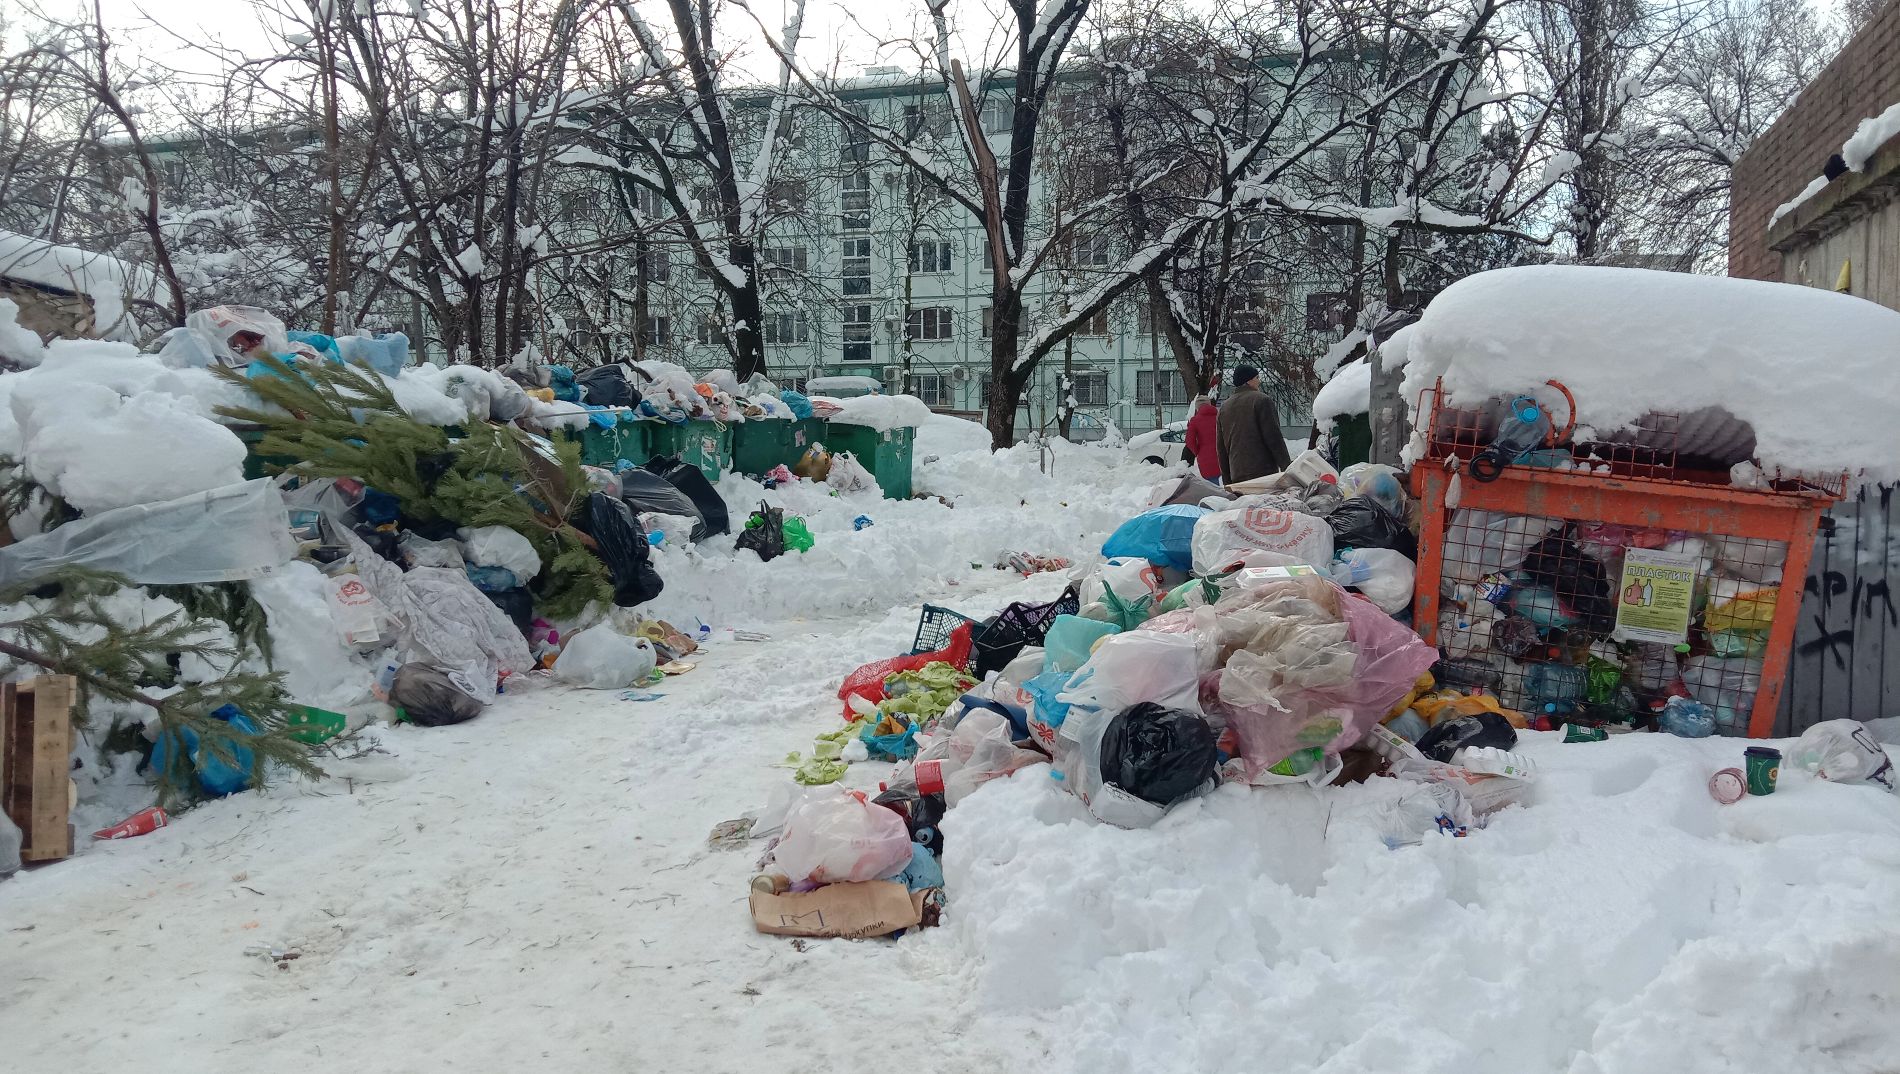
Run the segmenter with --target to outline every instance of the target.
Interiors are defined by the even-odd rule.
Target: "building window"
[[[984,97],[980,115],[980,123],[983,130],[990,133],[997,133],[1011,130],[1013,126],[1014,101],[1011,95],[998,92],[992,92]]]
[[[1072,377],[1071,392],[1077,406],[1088,407],[1100,407],[1107,406],[1109,401],[1108,376],[1105,371],[1093,370],[1076,371]]]
[[[642,342],[649,346],[665,346],[669,344],[671,338],[670,327],[670,319],[665,316],[650,316],[643,327],[641,334]]]
[[[787,390],[807,395],[806,388],[809,378],[805,377],[778,377],[773,381],[781,390]]]
[[[668,214],[664,210],[664,203],[658,191],[646,186],[635,186],[635,206],[640,216],[650,219],[658,219]]]
[[[703,345],[723,345],[725,341],[725,328],[717,312],[705,312],[694,320],[694,338],[696,343]]]
[[[851,105],[852,120],[842,124],[841,159],[848,163],[868,163],[870,146],[870,135],[867,127],[869,115],[868,106],[861,105]]]
[[[1344,293],[1330,292],[1311,292],[1306,297],[1306,309],[1305,322],[1307,330],[1320,331],[1342,328],[1346,324],[1350,308],[1350,296]]]
[[[671,280],[671,260],[670,251],[664,249],[650,250],[641,256],[639,265],[641,273],[650,281],[663,283]]]
[[[908,258],[908,271],[914,274],[950,273],[953,268],[953,244],[947,241],[928,240],[910,243]]]
[[[980,239],[982,251],[982,265],[985,273],[994,273],[994,267],[993,250],[987,234]]]
[[[1150,302],[1145,296],[1135,303],[1137,324],[1136,331],[1138,335],[1146,336],[1155,334],[1157,322],[1156,315],[1161,309],[1161,304]]]
[[[1072,92],[1061,95],[1058,100],[1057,119],[1061,127],[1072,130],[1084,124],[1094,117],[1095,103],[1092,95],[1082,92]]]
[[[924,108],[921,103],[912,103],[903,105],[903,116],[905,133],[907,138],[914,138],[923,131],[925,124]]]
[[[952,390],[950,376],[939,374],[914,374],[910,378],[914,395],[928,406],[935,408],[952,406]]]
[[[842,243],[841,285],[842,293],[847,296],[860,296],[869,295],[871,290],[870,266],[871,240],[867,238],[846,238]]]
[[[1105,267],[1111,264],[1113,256],[1113,237],[1107,233],[1096,232],[1075,237],[1071,244],[1071,252],[1073,263],[1079,267]]]
[[[801,344],[809,341],[809,325],[807,312],[802,311],[766,313],[763,318],[763,341],[767,344]]]
[[[914,341],[947,341],[953,338],[952,320],[954,311],[948,307],[910,308],[907,318],[907,339]]]
[[[980,338],[987,340],[992,338],[993,326],[993,307],[985,306],[980,309]]]
[[[760,262],[770,269],[782,272],[803,273],[807,272],[809,255],[807,246],[768,246],[760,249]]]
[[[842,202],[841,225],[844,230],[868,230],[870,226],[870,177],[868,172],[859,171],[843,176],[842,181]]]
[[[865,363],[871,361],[872,306],[868,304],[847,304],[842,307],[842,325],[843,361],[853,363]]]
[[[1108,306],[1084,319],[1076,333],[1085,336],[1106,336],[1110,334],[1110,314]]]
[[[1161,405],[1182,405],[1189,402],[1186,383],[1177,370],[1161,372]],[[1155,377],[1154,371],[1136,371],[1136,405],[1141,406],[1156,406]]]

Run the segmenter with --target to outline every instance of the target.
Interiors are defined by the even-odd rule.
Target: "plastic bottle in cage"
[[[1551,431],[1551,420],[1534,398],[1527,395],[1520,395],[1511,400],[1508,412],[1500,422],[1496,436],[1491,444],[1478,452],[1471,461],[1469,468],[1472,476],[1481,482],[1489,482],[1497,479],[1506,467],[1521,460],[1525,455],[1544,444]]]
[[[1547,712],[1555,714],[1573,712],[1586,695],[1588,681],[1586,668],[1580,666],[1551,663],[1537,663],[1529,666],[1525,676],[1525,689],[1532,701]]]

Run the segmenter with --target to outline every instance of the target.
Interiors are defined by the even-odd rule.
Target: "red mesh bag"
[[[973,622],[964,621],[952,631],[948,644],[935,651],[897,657],[861,666],[846,677],[837,694],[839,698],[845,700],[844,717],[848,720],[853,716],[849,699],[854,693],[874,705],[885,699],[885,680],[900,672],[920,669],[927,664],[942,661],[967,670],[971,659]]]

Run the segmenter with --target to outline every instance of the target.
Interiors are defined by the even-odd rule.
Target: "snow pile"
[[[1533,804],[1505,810],[1467,838],[1428,837],[1422,845],[1389,850],[1381,842],[1377,808],[1405,785],[1386,779],[1335,789],[1229,787],[1176,808],[1151,830],[1127,831],[1096,823],[1037,766],[982,787],[944,818],[945,874],[952,899],[943,930],[923,933],[909,955],[919,965],[965,964],[992,1031],[1036,1036],[1061,1069],[1104,1074],[1165,1070],[1236,1071],[1272,1069],[1640,1074],[1661,1070],[1889,1070],[1900,1051],[1900,1026],[1884,1014],[1900,999],[1900,929],[1888,912],[1900,893],[1900,798],[1876,787],[1829,784],[1784,767],[1778,793],[1723,808],[1705,790],[1710,771],[1741,762],[1742,742],[1642,734],[1571,746],[1548,734],[1526,734],[1518,747],[1541,766]]]
[[[157,392],[142,392],[124,399],[104,384],[60,385],[56,383],[35,385],[12,394],[11,407],[21,433],[21,449],[28,475],[84,513],[94,513],[135,504],[160,502],[241,481],[245,447],[229,430],[205,418],[188,402]]]
[[[734,551],[735,535],[713,537],[689,548],[672,531],[654,551],[654,562],[667,587],[643,612],[686,626],[698,620],[717,626],[753,627],[797,618],[882,612],[897,604],[946,601],[974,577],[988,577],[1003,552],[1020,551],[1085,560],[1094,555],[1113,528],[1144,508],[1156,471],[1140,463],[1125,464],[1121,454],[1061,443],[1053,478],[1040,473],[1035,448],[1023,444],[1003,453],[962,452],[916,467],[915,487],[924,498],[902,501],[884,500],[876,490],[835,494],[826,484],[801,480],[770,491],[740,475],[725,475],[715,487],[726,501],[736,535],[761,500],[804,518],[816,541],[812,550],[762,562],[751,551]],[[853,529],[860,514],[873,520],[865,529]]]
[[[157,279],[150,271],[104,254],[57,244],[8,231],[0,231],[0,275],[60,291],[85,295],[92,302],[94,331],[109,339],[135,339],[138,328],[127,312],[128,299],[143,299],[164,302]]]
[[[1844,161],[1851,170],[1862,171],[1873,156],[1886,142],[1900,135],[1900,103],[1896,103],[1877,116],[1862,120],[1855,132],[1843,145],[1841,151]]]
[[[37,366],[44,358],[45,348],[38,334],[18,323],[19,306],[9,299],[0,298],[0,360],[21,367]]]
[[[919,464],[932,457],[943,458],[969,452],[990,453],[992,440],[988,430],[979,423],[940,414],[933,414],[918,427],[913,446],[914,458]]]
[[[1337,418],[1366,413],[1370,410],[1371,366],[1367,359],[1359,359],[1339,369],[1315,396],[1312,406],[1312,416],[1315,424],[1321,424]]]
[[[886,431],[907,427],[920,427],[933,417],[929,407],[916,397],[907,395],[872,395],[853,398],[831,400],[839,406],[840,412],[829,420],[834,423],[866,426],[879,431]]]
[[[271,666],[285,674],[285,688],[294,701],[336,711],[368,701],[375,670],[342,641],[327,600],[329,583],[315,565],[301,560],[288,563],[278,571],[249,583],[251,593],[265,611],[271,642]]]
[[[1900,406],[1900,313],[1848,295],[1794,285],[1623,268],[1538,266],[1484,272],[1461,280],[1437,297],[1411,331],[1404,397],[1411,401],[1442,377],[1447,402],[1474,407],[1488,398],[1535,391],[1550,395],[1557,413],[1565,406],[1545,380],[1561,380],[1576,397],[1577,421],[1604,436],[1630,426],[1647,413],[1721,409],[1752,426],[1762,466],[1812,474],[1865,469],[1870,477],[1900,476],[1900,425],[1891,417]]]

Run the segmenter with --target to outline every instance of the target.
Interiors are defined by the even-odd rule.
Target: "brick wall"
[[[1836,152],[1863,119],[1874,116],[1900,101],[1900,0],[1890,0],[1800,96],[1793,107],[1748,149],[1734,167],[1731,200],[1728,272],[1732,276],[1774,280],[1781,279],[1780,257],[1767,248],[1767,224],[1776,207],[1797,195],[1813,178],[1820,176],[1827,158]]]

